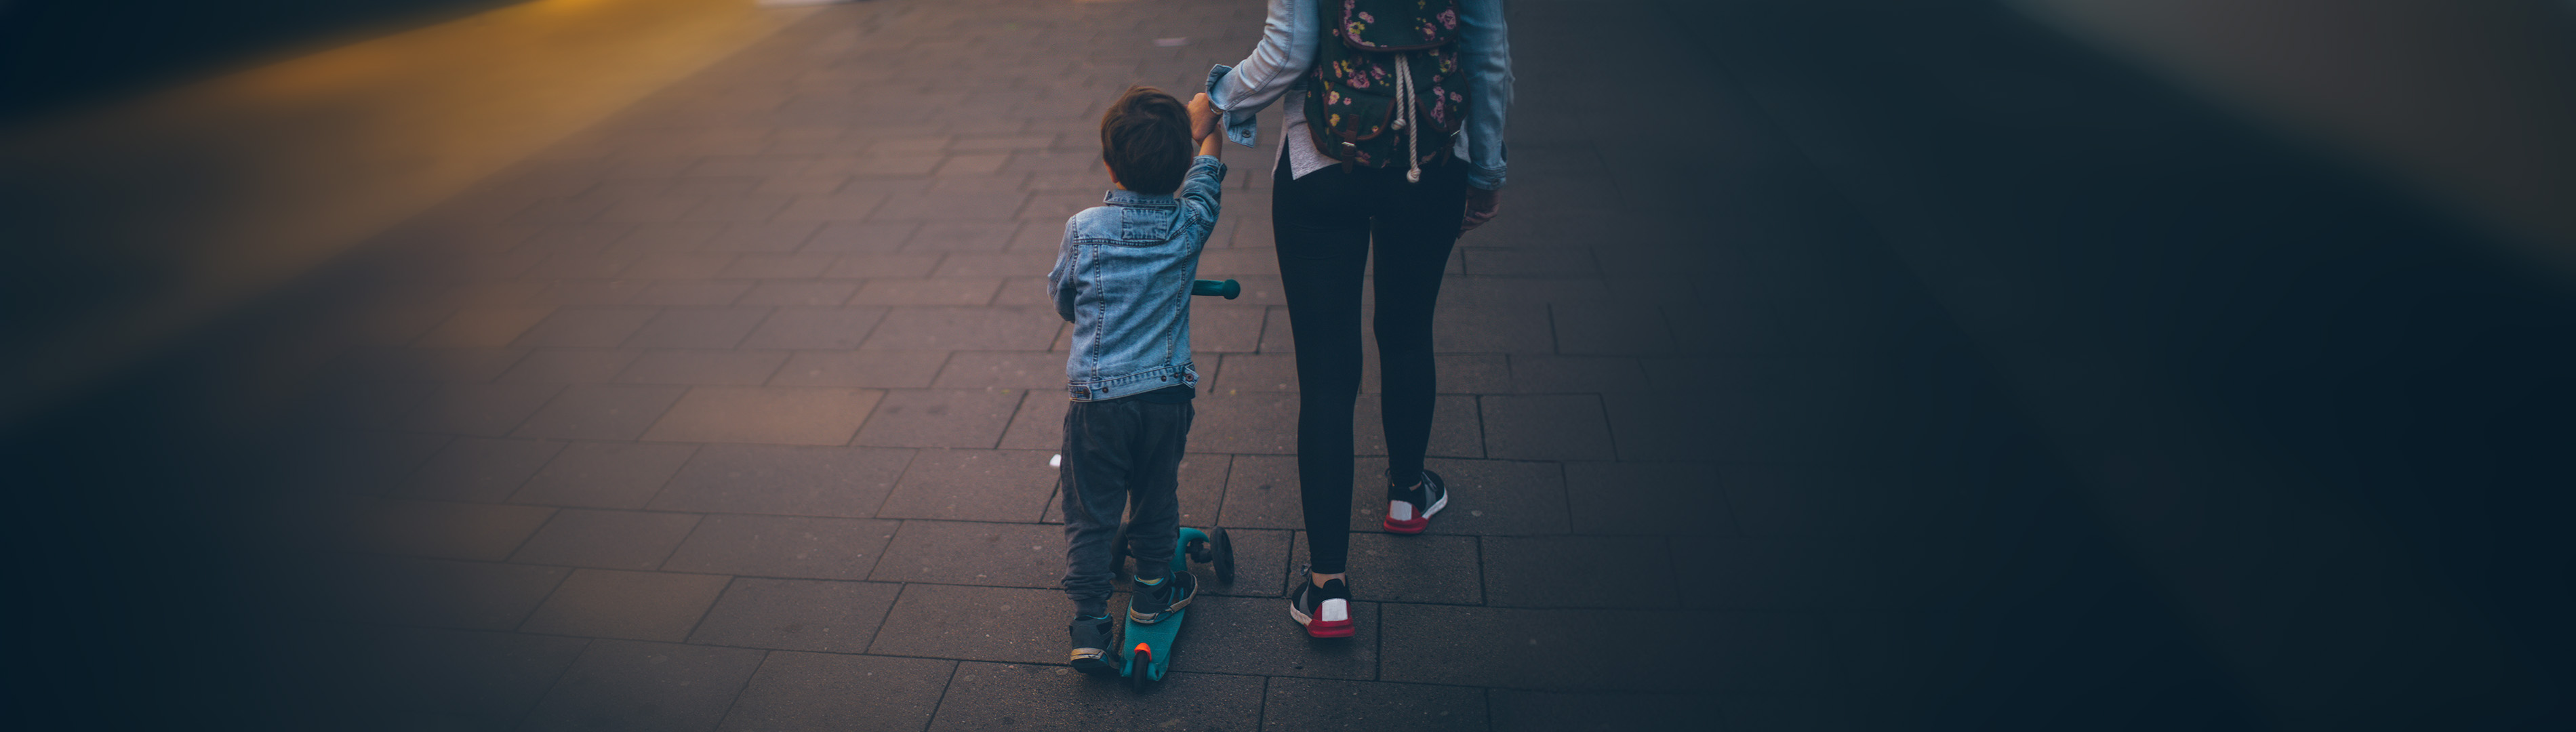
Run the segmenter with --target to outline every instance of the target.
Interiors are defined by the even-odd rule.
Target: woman
[[[1383,419],[1389,455],[1387,531],[1419,534],[1450,499],[1439,476],[1423,468],[1435,393],[1431,319],[1445,265],[1457,236],[1493,218],[1504,179],[1503,129],[1513,89],[1502,0],[1454,0],[1454,13],[1423,18],[1425,37],[1442,27],[1453,33],[1447,90],[1435,82],[1427,99],[1455,98],[1462,110],[1437,102],[1427,111],[1398,105],[1393,134],[1413,134],[1409,165],[1356,166],[1327,153],[1308,124],[1306,90],[1340,82],[1315,74],[1319,57],[1352,58],[1329,28],[1342,28],[1367,6],[1404,7],[1378,16],[1410,13],[1416,3],[1271,0],[1263,37],[1248,59],[1211,70],[1207,92],[1230,141],[1254,146],[1257,111],[1284,99],[1288,124],[1274,175],[1273,227],[1295,343],[1301,401],[1298,448],[1301,492],[1310,559],[1302,585],[1290,593],[1290,613],[1313,637],[1347,637],[1356,632],[1348,611],[1346,565],[1353,479],[1353,412],[1362,369],[1359,329],[1362,278],[1373,247],[1375,259],[1375,331],[1381,357]],[[1425,127],[1458,127],[1443,155],[1440,140],[1420,144]],[[1456,125],[1434,117],[1464,113]],[[1335,143],[1343,158],[1353,157],[1350,146]]]

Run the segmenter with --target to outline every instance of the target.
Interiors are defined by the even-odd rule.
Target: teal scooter
[[[1129,618],[1124,625],[1123,642],[1131,645],[1119,672],[1140,693],[1165,677],[1170,662],[1172,646],[1188,614],[1185,607],[1156,624],[1140,624]],[[1231,584],[1235,577],[1236,563],[1230,538],[1222,527],[1203,529],[1181,527],[1169,568],[1172,575],[1190,572],[1189,561],[1211,564],[1220,583]],[[1240,282],[1229,280],[1194,280],[1192,289],[1193,296],[1216,296],[1231,300],[1240,296]],[[1114,561],[1123,574],[1126,566],[1128,541],[1126,528],[1123,524],[1113,546]]]
[[[1237,299],[1241,292],[1241,285],[1235,280],[1230,279],[1222,281],[1206,280],[1194,280],[1191,294],[1198,296],[1217,296],[1228,300]]]
[[[1171,649],[1189,610],[1184,608],[1172,611],[1169,617],[1155,624],[1140,624],[1129,618],[1124,625],[1123,643],[1130,649],[1119,672],[1136,691],[1143,692],[1165,677],[1171,657]],[[1218,582],[1230,585],[1235,579],[1236,562],[1230,538],[1222,527],[1201,528],[1181,527],[1169,571],[1174,575],[1189,572],[1190,561],[1212,565]],[[1114,545],[1115,561],[1123,574],[1126,566],[1126,531],[1123,525]]]

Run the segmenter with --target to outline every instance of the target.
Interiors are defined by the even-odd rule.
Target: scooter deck
[[[1147,648],[1150,661],[1145,671],[1149,680],[1160,681],[1164,676],[1171,658],[1170,649],[1188,612],[1184,609],[1173,611],[1170,617],[1158,623],[1146,624],[1126,620],[1122,644],[1125,660],[1122,666],[1121,676],[1128,676],[1136,673],[1137,646],[1142,645]]]

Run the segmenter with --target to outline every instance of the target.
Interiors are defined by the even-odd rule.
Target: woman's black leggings
[[[1449,253],[1459,235],[1465,197],[1465,165],[1446,158],[1423,169],[1420,183],[1407,183],[1404,169],[1328,168],[1291,180],[1289,166],[1282,163],[1274,177],[1273,227],[1296,352],[1301,403],[1298,449],[1301,496],[1313,572],[1330,574],[1346,571],[1353,482],[1353,413],[1362,375],[1360,326],[1362,280],[1375,239],[1375,333],[1381,361],[1384,430],[1387,442],[1390,481],[1412,486],[1422,468],[1434,405],[1433,312]]]

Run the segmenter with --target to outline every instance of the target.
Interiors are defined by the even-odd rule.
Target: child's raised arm
[[[1197,155],[1221,157],[1223,136],[1215,134],[1220,112],[1213,107],[1210,97],[1205,93],[1200,93],[1187,103],[1187,107],[1191,118],[1193,139],[1198,145]]]

